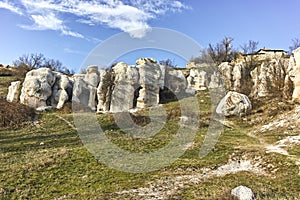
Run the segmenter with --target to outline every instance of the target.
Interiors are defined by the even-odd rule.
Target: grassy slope
[[[205,101],[200,104],[202,120],[193,145],[175,162],[169,166],[157,171],[146,173],[134,174],[122,172],[109,168],[95,159],[82,144],[76,131],[56,115],[61,116],[72,123],[72,115],[52,112],[40,114],[39,125],[32,125],[22,129],[8,129],[0,128],[0,199],[53,199],[57,198],[64,199],[129,199],[126,195],[119,195],[115,192],[147,186],[149,182],[153,182],[165,177],[173,177],[186,174],[199,174],[203,168],[214,169],[221,165],[226,163],[233,153],[237,159],[245,157],[252,160],[256,157],[261,157],[263,161],[262,166],[267,174],[261,175],[248,172],[240,172],[236,174],[230,174],[223,177],[213,177],[196,184],[190,183],[182,188],[175,196],[180,199],[226,199],[230,190],[239,185],[245,185],[253,189],[258,199],[299,199],[300,178],[298,166],[291,160],[284,156],[274,153],[266,154],[264,148],[260,143],[258,138],[252,138],[247,134],[254,127],[242,119],[229,119],[235,128],[225,128],[225,129],[213,151],[201,160],[198,156],[199,150],[207,130],[209,119],[210,110],[208,94],[202,93],[198,98]],[[105,127],[106,133],[115,143],[122,147],[135,151],[147,151],[164,145],[172,137],[172,132],[177,130],[177,104],[175,102],[164,105],[172,117],[161,132],[151,140],[146,142],[135,140],[119,131],[111,115],[98,115],[99,123]],[[299,146],[295,146],[288,151],[299,157]],[[275,133],[266,133],[261,136],[272,141]]]

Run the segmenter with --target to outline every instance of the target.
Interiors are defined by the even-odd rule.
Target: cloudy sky
[[[64,65],[77,71],[91,50],[101,43],[117,33],[126,33],[132,38],[143,39],[153,27],[160,27],[175,30],[190,37],[204,47],[211,43],[216,43],[226,36],[234,37],[234,45],[237,47],[251,39],[259,42],[259,46],[287,50],[293,38],[300,38],[299,10],[300,1],[294,0],[254,0],[250,1],[232,0],[223,1],[219,0],[84,0],[15,0],[11,1],[5,0],[0,0],[0,23],[1,27],[0,38],[0,63],[9,64],[18,57],[27,53],[42,53],[47,57],[60,60]],[[148,55],[143,56],[155,56],[158,60],[166,58],[171,55],[160,52],[155,54],[147,51]],[[175,57],[175,61],[180,65],[184,65],[182,61]],[[125,61],[132,62],[130,59]]]

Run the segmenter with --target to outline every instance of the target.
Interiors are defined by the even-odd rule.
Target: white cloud
[[[34,24],[30,26],[26,25],[21,26],[22,28],[30,30],[54,30],[59,31],[64,35],[72,36],[74,37],[81,38],[85,38],[81,34],[68,30],[68,28],[63,25],[63,21],[56,17],[53,13],[50,13],[46,15],[31,15],[32,20],[34,21]]]
[[[3,8],[11,11],[12,12],[16,13],[20,15],[23,15],[22,11],[17,7],[11,4],[7,1],[0,1],[0,8]]]
[[[148,23],[150,19],[155,19],[162,15],[166,14],[168,12],[179,12],[184,9],[188,9],[189,8],[178,0],[100,0],[91,0],[87,1],[81,0],[62,0],[58,1],[54,0],[20,0],[24,8],[26,13],[34,23],[32,26],[22,26],[23,28],[39,30],[56,30],[61,31],[62,34],[82,38],[81,34],[69,30],[67,23],[71,23],[68,21],[63,21],[56,16],[62,16],[65,14],[70,14],[76,17],[75,23],[86,24],[96,26],[105,25],[111,28],[116,28],[128,33],[133,37],[140,38],[144,36],[150,27]]]

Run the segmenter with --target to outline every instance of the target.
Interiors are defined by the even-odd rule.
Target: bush
[[[24,126],[27,122],[31,122],[34,119],[35,113],[34,109],[19,103],[14,103],[7,102],[4,98],[0,98],[0,127],[7,127],[16,128]]]

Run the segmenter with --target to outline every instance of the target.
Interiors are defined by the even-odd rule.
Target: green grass
[[[198,156],[200,148],[207,132],[210,119],[211,111],[208,94],[204,92],[198,95],[201,119],[193,145],[178,159],[168,166],[156,171],[136,174],[123,172],[110,168],[98,161],[94,157],[82,144],[77,132],[71,128],[64,121],[57,117],[58,115],[73,123],[72,114],[65,114],[57,112],[41,113],[38,126],[30,125],[26,128],[18,129],[0,128],[0,199],[53,199],[61,197],[68,199],[130,199],[130,196],[118,196],[117,192],[147,186],[149,182],[154,182],[165,177],[174,177],[178,175],[191,174],[191,169],[195,173],[201,173],[201,169],[206,168],[214,169],[223,164],[227,163],[232,153],[238,158],[245,156],[250,159],[261,157],[263,161],[262,166],[266,172],[265,176],[247,172],[241,172],[220,177],[209,178],[197,184],[189,184],[181,189],[176,196],[181,199],[229,199],[229,191],[240,184],[250,187],[255,193],[257,199],[299,199],[300,185],[299,167],[289,158],[274,153],[266,154],[258,139],[252,138],[246,134],[253,128],[240,118],[233,118],[229,119],[234,126],[230,128],[225,128],[214,148],[207,156],[202,159]],[[110,138],[112,142],[126,150],[134,152],[145,152],[154,151],[164,146],[174,137],[174,133],[178,130],[180,110],[176,101],[163,105],[170,116],[164,127],[159,133],[147,140],[134,138],[118,128],[111,114],[101,114],[97,115],[98,120],[106,135]],[[144,125],[148,123],[147,119],[148,111],[146,110],[136,114],[137,123]],[[294,155],[299,155],[299,145],[288,150]],[[263,137],[280,134],[276,132],[262,134]],[[282,137],[274,136],[274,141]]]

